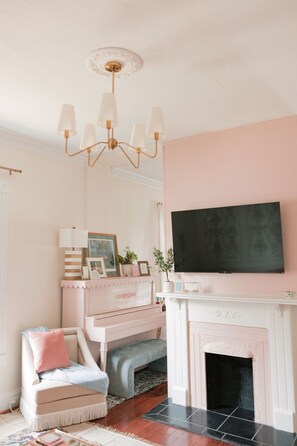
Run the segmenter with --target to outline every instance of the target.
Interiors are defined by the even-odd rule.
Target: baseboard
[[[5,393],[0,396],[0,412],[5,411],[9,409],[13,409],[19,406],[19,403],[21,395],[21,388],[19,388]]]

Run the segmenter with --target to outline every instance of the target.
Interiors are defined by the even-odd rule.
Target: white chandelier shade
[[[98,125],[101,127],[106,128],[114,128],[119,125],[118,124],[118,115],[117,111],[116,98],[114,93],[106,92],[102,95],[101,105],[99,115]],[[106,123],[110,123],[109,125]]]
[[[94,145],[96,141],[96,133],[94,124],[85,124],[84,130],[81,138],[80,145],[80,149],[81,151],[85,149],[85,147],[90,147]]]
[[[67,131],[69,132],[69,138],[70,136],[74,136],[77,132],[76,125],[76,119],[75,115],[74,106],[69,104],[63,104],[61,112],[58,127],[58,133],[62,136],[64,136],[66,130]]]
[[[147,127],[146,131],[147,137],[153,139],[156,132],[157,133],[161,136],[164,136],[164,124],[162,111],[160,107],[153,107],[150,111],[149,117],[148,120]]]
[[[132,146],[138,148],[144,149],[145,145],[145,128],[143,124],[134,124],[132,130],[130,141],[130,146]]]

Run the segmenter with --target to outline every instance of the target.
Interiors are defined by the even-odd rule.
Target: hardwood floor
[[[106,417],[98,420],[97,424],[113,428],[125,433],[133,434],[141,438],[162,446],[168,445],[177,446],[226,446],[226,443],[188,432],[159,423],[145,419],[141,416],[167,398],[167,383],[163,383],[155,388],[133,398],[109,410]]]

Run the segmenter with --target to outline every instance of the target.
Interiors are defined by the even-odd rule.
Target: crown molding
[[[0,126],[0,144],[4,146],[8,146],[20,150],[24,150],[28,152],[32,153],[49,158],[54,159],[65,162],[69,162],[70,158],[66,157],[64,153],[63,146],[61,149],[56,147],[43,141],[18,132],[7,129]],[[78,156],[75,160],[71,159],[71,160],[77,164],[83,165],[84,161],[82,157]]]
[[[151,187],[158,190],[163,191],[163,183],[160,181],[152,179],[148,177],[121,169],[117,168],[113,168],[112,172],[113,176],[122,179],[136,183]]]

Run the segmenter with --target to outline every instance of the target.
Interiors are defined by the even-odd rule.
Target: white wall
[[[99,165],[93,169],[88,169],[71,161],[58,160],[6,145],[0,146],[0,164],[22,169],[24,173],[11,175],[0,170],[0,177],[9,183],[9,225],[8,258],[7,309],[7,363],[5,367],[0,367],[0,411],[9,407],[9,402],[19,394],[21,383],[21,339],[20,334],[23,329],[40,325],[51,327],[59,327],[61,322],[61,300],[60,281],[63,276],[64,268],[63,250],[58,247],[58,228],[74,226],[96,232],[116,233],[120,252],[128,245],[137,252],[140,260],[147,260],[152,264],[152,248],[158,245],[157,202],[162,200],[163,194],[159,184],[152,182],[146,182],[138,176],[124,176],[108,167]]]
[[[111,220],[111,229],[113,233],[117,234],[119,253],[123,253],[123,249],[127,246],[138,254],[138,260],[148,260],[150,265],[154,264],[152,254],[154,246],[158,247],[159,239],[158,214],[157,203],[163,201],[163,193],[161,189],[154,185],[150,186],[144,183],[134,182],[130,179],[126,179],[114,173],[113,178]]]
[[[7,340],[7,351],[6,366],[0,367],[0,410],[7,408],[10,400],[21,385],[21,331],[26,328],[41,325],[56,327],[60,325],[61,315],[61,295],[59,283],[63,275],[63,250],[58,247],[58,229],[62,227],[70,227],[74,226],[84,228],[85,224],[85,168],[10,147],[0,146],[1,165],[22,169],[23,173],[10,175],[6,172],[0,170],[0,178],[8,183],[8,267],[6,309],[7,322],[6,326]]]

